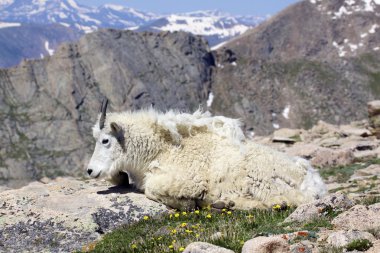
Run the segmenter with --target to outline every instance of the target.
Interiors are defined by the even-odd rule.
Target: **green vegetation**
[[[380,196],[369,196],[364,198],[357,202],[359,203],[356,204],[360,204],[368,206],[376,203],[380,203]]]
[[[356,163],[345,166],[338,166],[334,167],[320,168],[319,171],[322,177],[322,178],[327,179],[331,176],[335,177],[338,183],[342,183],[348,181],[348,180],[354,173],[357,170],[365,168],[372,164],[380,164],[380,159],[375,159],[364,162]]]
[[[305,224],[285,223],[282,221],[295,209],[289,208],[282,210],[278,204],[271,210],[231,211],[224,209],[220,212],[213,212],[208,208],[201,210],[197,210],[190,212],[175,212],[154,217],[149,217],[145,216],[143,220],[130,225],[123,226],[116,230],[110,233],[105,235],[101,241],[92,243],[83,247],[83,251],[98,252],[182,252],[186,246],[192,242],[200,241],[210,243],[231,249],[236,252],[240,252],[245,241],[260,235],[268,236],[266,235],[287,233],[304,230],[310,231],[303,235],[302,233],[300,240],[307,238],[313,240],[315,239],[315,234],[321,227],[332,228],[329,215]]]
[[[359,240],[355,240],[348,244],[346,247],[348,251],[358,250],[359,251],[365,251],[372,247],[373,245],[369,240],[365,239],[357,239]]]
[[[186,246],[192,242],[199,241],[208,242],[238,251],[240,251],[243,243],[258,234],[264,235],[287,232],[284,225],[279,224],[289,215],[290,211],[233,211],[224,210],[220,213],[212,212],[207,209],[190,212],[177,212],[170,214],[166,214],[153,218],[146,216],[142,221],[126,226],[120,228],[106,235],[95,247],[92,252],[181,252]]]

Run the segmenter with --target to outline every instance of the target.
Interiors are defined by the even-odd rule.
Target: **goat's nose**
[[[90,176],[93,170],[91,169],[87,169],[87,172]]]

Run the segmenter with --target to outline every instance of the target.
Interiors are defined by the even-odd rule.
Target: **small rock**
[[[195,242],[188,245],[183,252],[186,253],[233,253],[233,251],[228,249],[224,248],[211,244],[203,242]]]
[[[41,183],[47,184],[53,181],[51,179],[47,177],[44,177],[39,180]]]
[[[376,150],[365,150],[367,151],[362,151],[354,152],[353,155],[355,161],[359,161],[368,160],[374,159],[378,157],[378,154]]]
[[[301,241],[303,242],[296,243],[291,245],[290,248],[290,252],[295,253],[312,253],[312,251],[313,245],[308,241]]]
[[[280,142],[287,143],[291,144],[301,140],[300,134],[301,136],[301,130],[297,129],[293,129],[283,128],[274,132],[273,135],[272,141],[275,142]]]
[[[353,152],[351,150],[347,149],[343,149],[335,150],[327,148],[320,148],[311,160],[311,164],[314,166],[322,167],[331,166],[339,166],[351,164],[354,160]]]
[[[252,239],[246,242],[245,243],[242,250],[242,253],[281,253],[290,252],[290,249],[287,241],[284,239],[280,237],[265,237],[261,236]]]
[[[375,100],[377,101],[372,101],[368,103],[368,112],[370,123],[370,127],[372,128],[371,132],[378,138],[380,137],[380,100]]]
[[[341,133],[340,132],[339,128],[333,125],[320,120],[319,120],[316,126],[312,127],[311,131],[313,134],[324,135],[328,135],[326,134],[333,136],[337,133]]]
[[[355,229],[363,231],[366,231],[370,229],[380,229],[380,202],[369,206],[357,205],[353,207],[347,211],[337,216],[332,222],[335,227],[339,229]]]
[[[373,116],[380,114],[380,100],[374,100],[376,101],[371,101],[367,103],[368,109],[368,113],[370,117]]]
[[[373,242],[373,247],[372,247],[365,252],[366,253],[379,253],[380,251],[380,240],[375,240],[377,241]]]
[[[372,133],[367,129],[363,128],[359,128],[349,125],[342,125],[341,127],[340,125],[340,130],[341,130],[343,134],[348,135],[352,135],[364,137],[370,136]]]
[[[322,216],[327,209],[340,210],[345,210],[354,205],[351,200],[347,198],[347,196],[341,193],[336,193],[327,196],[322,199],[314,201],[314,202],[301,205],[291,214],[285,219],[285,222],[305,222],[310,221],[318,217]]]
[[[328,166],[332,166],[347,165],[352,163],[354,159],[352,150],[348,149],[341,149],[337,150],[329,148],[321,147],[315,144],[296,144],[296,145],[286,150],[285,152],[290,155],[294,156],[298,156],[302,157],[306,159],[310,159],[312,165],[320,167]]]
[[[354,230],[345,231],[343,230],[339,230],[341,231],[337,231],[330,234],[327,239],[327,243],[335,247],[344,247],[348,244],[355,240],[364,239],[366,239],[372,242],[376,240],[374,236],[371,234],[367,232]]]

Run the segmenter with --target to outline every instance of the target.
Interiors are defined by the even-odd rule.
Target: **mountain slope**
[[[342,123],[366,117],[366,101],[380,97],[380,31],[378,25],[380,21],[379,1],[359,0],[328,0],[326,1],[302,1],[292,6],[250,31],[226,44],[215,52],[218,67],[214,74],[212,88],[213,102],[211,106],[212,111],[242,118],[246,124],[246,130],[260,134],[269,133],[280,127],[309,127],[319,119],[335,123]],[[342,8],[350,14],[336,14],[343,13]]]
[[[24,59],[37,59],[42,58],[45,56],[53,54],[54,50],[63,42],[68,42],[78,40],[81,34],[63,26],[56,24],[49,25],[27,24],[23,25],[16,23],[3,23],[3,28],[0,29],[0,66],[8,67],[17,65]]]

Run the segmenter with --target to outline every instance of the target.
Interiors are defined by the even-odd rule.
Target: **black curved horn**
[[[100,109],[101,116],[99,121],[99,125],[100,129],[103,129],[104,127],[106,116],[106,112],[108,104],[108,99],[106,98],[104,99],[103,99]]]

